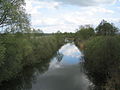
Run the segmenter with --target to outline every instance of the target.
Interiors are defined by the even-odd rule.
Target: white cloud
[[[70,25],[64,24],[62,25],[55,25],[51,26],[41,27],[41,29],[45,32],[49,33],[53,32],[57,32],[59,30],[62,32],[75,32],[75,29],[79,27],[76,25],[72,25],[68,24]],[[40,28],[39,26],[38,28]]]
[[[40,9],[40,8],[55,9],[59,7],[60,3],[59,2],[51,1],[51,2],[47,2],[47,1],[40,1],[40,0],[26,0],[26,8],[28,12],[33,12],[35,9]],[[34,8],[33,7],[34,7]],[[33,9],[34,9],[34,10]]]
[[[112,13],[113,15],[114,11],[100,7],[94,7],[93,9],[92,7],[90,11],[93,13],[98,13],[96,12],[103,13]]]
[[[64,18],[62,19],[64,20],[68,23],[70,24],[77,25],[93,24],[95,24],[95,25],[99,23],[101,20],[101,19],[96,17],[98,13],[101,14],[101,13],[104,14],[102,13],[107,14],[112,14],[115,12],[111,10],[110,10],[100,7],[92,7],[88,8],[84,8],[81,12],[81,10],[73,11],[75,12],[66,13],[60,17]],[[105,17],[101,18],[104,19],[104,18]]]
[[[116,13],[112,10],[104,8],[99,6],[85,7],[77,7],[79,8],[74,11],[72,10],[68,10],[68,11],[63,13],[58,11],[64,11],[65,6],[62,10],[57,9],[59,8],[57,7],[62,7],[63,5],[59,2],[57,2],[58,0],[57,0],[49,2],[45,1],[37,0],[26,0],[26,7],[27,13],[31,14],[31,21],[32,27],[36,28],[40,28],[41,29],[45,32],[58,32],[56,31],[61,30],[63,32],[74,32],[76,28],[78,28],[79,25],[92,24],[97,25],[101,20],[102,19],[110,20],[114,21],[118,19],[109,17],[107,18],[103,16],[99,16],[102,14],[109,15],[115,14]],[[64,2],[69,1],[76,3],[75,2],[83,3],[81,2],[86,3],[87,1],[88,0],[63,0],[66,1]],[[91,2],[95,1],[93,2],[105,3],[110,2],[106,0],[99,0],[89,0],[88,3],[91,1]],[[57,14],[52,12],[57,11]],[[44,11],[42,10],[48,10],[46,11],[42,12]],[[62,0],[60,0],[59,1],[62,1],[64,1]],[[45,14],[49,13],[48,14],[48,15]],[[112,0],[114,1],[116,0]]]
[[[45,2],[41,1],[37,1],[35,4],[37,5],[37,8],[43,8],[54,9],[58,8],[60,3],[56,2],[49,2],[43,1]]]
[[[51,10],[52,9],[53,10],[58,8],[60,3],[56,2],[52,2],[54,1],[50,2],[35,0],[26,0],[26,8],[25,6],[27,13],[29,13],[31,16],[31,22],[33,26],[38,26],[38,25],[42,26],[43,24],[43,26],[48,25],[46,26],[53,25],[60,24],[60,20],[56,19],[58,18],[53,18],[44,16],[44,14],[40,12],[40,9],[47,8],[45,9],[50,9]]]

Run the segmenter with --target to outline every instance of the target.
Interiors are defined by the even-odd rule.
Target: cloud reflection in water
[[[65,65],[69,65],[78,64],[80,62],[81,56],[82,54],[79,50],[74,44],[75,43],[69,43],[60,48],[57,55],[51,60],[50,67],[48,68],[52,69],[57,68],[61,68],[61,65],[63,67]]]

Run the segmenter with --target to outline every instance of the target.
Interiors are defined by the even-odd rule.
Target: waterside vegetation
[[[23,68],[27,66],[31,66],[38,63],[42,62],[53,56],[53,55],[59,48],[63,43],[64,41],[61,35],[57,34],[52,34],[48,35],[44,34],[41,30],[36,30],[31,28],[30,25],[30,15],[27,14],[24,8],[25,2],[24,0],[0,0],[0,83],[4,82],[2,81],[7,81],[11,79],[16,77],[23,69]]]
[[[95,28],[97,29],[92,28],[91,26],[87,27],[86,26],[79,29],[76,34],[77,34],[76,36],[78,37],[76,41],[76,45],[84,52],[85,61],[84,64],[85,71],[89,78],[93,83],[94,87],[94,90],[119,90],[120,86],[120,77],[119,79],[120,71],[120,37],[118,28],[115,27],[114,24],[108,22],[104,20]]]

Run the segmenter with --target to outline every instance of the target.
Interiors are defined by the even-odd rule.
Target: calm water
[[[83,56],[82,54],[74,44],[75,43],[68,43],[63,46],[58,50],[56,55],[50,60],[47,60],[42,62],[38,64],[33,67],[28,67],[21,73],[20,73],[19,77],[18,77],[14,80],[12,80],[6,83],[6,81],[0,88],[0,90],[88,90],[89,85],[89,81],[86,76],[82,71],[83,71],[82,67],[83,66],[79,63],[83,61]]]

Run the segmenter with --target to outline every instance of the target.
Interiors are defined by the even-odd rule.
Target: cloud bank
[[[120,19],[120,13],[119,5],[116,4],[120,2],[114,3],[118,0],[26,0],[26,9],[27,13],[31,14],[31,26],[32,28],[41,29],[45,32],[49,33],[53,32],[57,32],[59,30],[62,32],[75,32],[75,31],[80,25],[91,24],[95,25],[95,26],[99,24],[102,19],[104,19],[110,22],[117,23]]]

